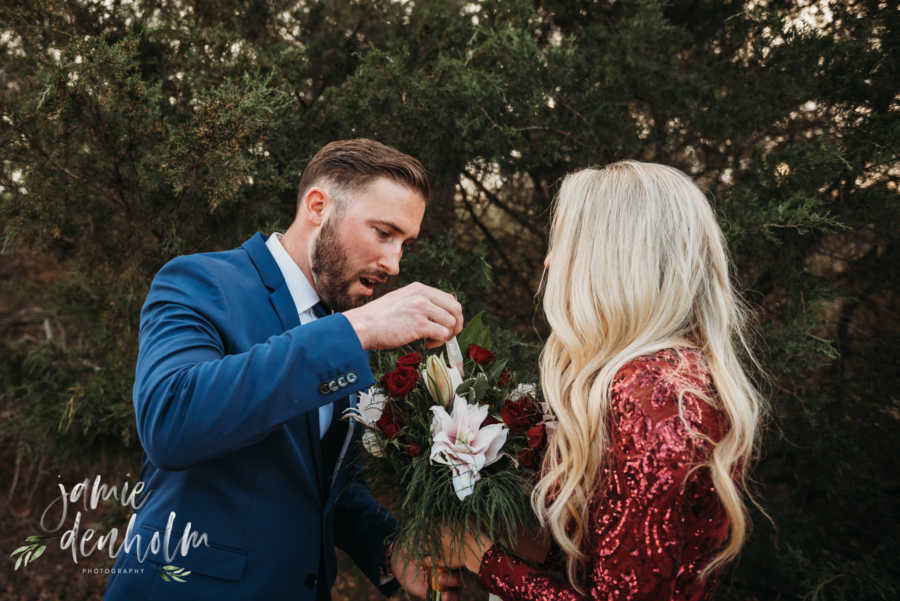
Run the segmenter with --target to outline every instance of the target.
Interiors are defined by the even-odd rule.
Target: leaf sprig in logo
[[[26,538],[27,544],[16,549],[10,554],[10,558],[16,557],[14,570],[18,570],[21,566],[23,568],[41,556],[46,549],[46,544],[41,543],[43,537],[33,535]]]
[[[171,582],[173,581],[181,583],[187,582],[184,578],[191,574],[191,571],[189,571],[174,565],[165,565],[160,568],[158,572],[163,580],[167,582]]]

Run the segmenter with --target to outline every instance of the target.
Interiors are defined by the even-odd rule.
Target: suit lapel
[[[288,287],[283,281],[281,286],[270,293],[269,300],[279,319],[285,331],[299,325],[299,316]]]
[[[300,324],[298,312],[288,287],[277,264],[266,246],[265,239],[260,232],[256,234],[242,245],[256,268],[265,286],[270,290],[269,301],[278,317],[284,332]],[[314,410],[285,423],[284,426],[297,443],[306,438],[310,444],[299,446],[300,454],[306,448],[311,456],[320,494],[320,499],[324,501],[327,497],[327,488],[323,486],[323,475],[327,470],[324,461],[319,435],[320,429],[318,411]],[[302,463],[308,460],[303,457],[298,457]]]
[[[264,285],[271,291],[285,285],[284,279],[278,266],[268,249],[266,245],[266,238],[258,232],[243,244],[242,248],[248,253],[249,257],[257,270]]]
[[[319,486],[323,487],[323,476],[329,470],[325,463],[320,442],[320,427],[318,410],[312,410],[286,423],[288,429],[299,434],[305,430],[305,436],[308,440],[315,472],[318,476]],[[282,286],[270,294],[269,299],[279,318],[285,330],[295,327],[300,324],[298,313],[286,283],[282,283]],[[323,488],[324,493],[327,488]]]

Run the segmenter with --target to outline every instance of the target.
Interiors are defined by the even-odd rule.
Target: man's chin
[[[328,304],[333,308],[334,312],[341,312],[360,307],[368,301],[370,297],[358,294],[343,294],[332,302]]]
[[[340,293],[335,295],[330,295],[332,298],[326,302],[332,307],[335,312],[340,312],[359,307],[374,298],[376,290],[365,287],[355,280],[345,285]]]
[[[362,306],[372,298],[372,294],[366,295],[357,294],[350,297],[350,308],[354,308]]]

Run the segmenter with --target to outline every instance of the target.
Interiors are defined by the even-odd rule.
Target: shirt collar
[[[277,264],[283,276],[298,312],[301,314],[310,309],[319,301],[318,295],[299,267],[285,250],[281,242],[283,234],[275,232],[266,240],[266,245]]]

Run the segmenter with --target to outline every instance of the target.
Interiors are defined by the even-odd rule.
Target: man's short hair
[[[331,185],[338,189],[331,191],[336,195],[340,195],[344,192],[358,191],[379,177],[385,177],[420,193],[427,202],[431,188],[426,169],[420,161],[391,147],[374,140],[365,138],[358,138],[331,142],[318,151],[308,164],[302,175],[298,189],[298,206],[308,190],[315,185]]]

